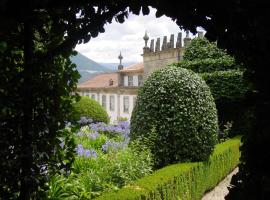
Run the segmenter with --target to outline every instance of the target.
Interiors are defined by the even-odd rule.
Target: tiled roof
[[[109,73],[99,74],[95,76],[89,80],[82,83],[78,85],[78,89],[83,88],[113,88],[118,86],[118,75],[115,71],[115,73]],[[113,85],[110,85],[110,78],[113,82]]]
[[[144,68],[144,65],[142,61],[141,63],[137,63],[129,66],[125,68],[124,69],[119,71],[120,72],[143,72]]]
[[[99,74],[95,76],[89,80],[82,83],[78,85],[77,89],[90,88],[113,88],[118,87],[118,72],[122,72],[126,73],[131,72],[143,72],[144,66],[142,61],[141,63],[137,63],[129,66],[117,72],[111,73],[107,73]],[[109,85],[111,79],[113,81],[113,85]]]

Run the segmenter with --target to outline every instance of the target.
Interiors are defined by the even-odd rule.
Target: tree
[[[11,60],[10,64],[1,62],[1,74],[18,78],[19,70],[23,71],[24,84],[13,82],[5,77],[1,77],[1,128],[1,144],[4,143],[3,137],[3,130],[12,130],[8,127],[4,128],[8,121],[2,116],[11,116],[8,111],[11,110],[19,116],[19,112],[24,108],[28,110],[35,108],[33,100],[38,101],[38,96],[30,95],[26,98],[25,92],[31,92],[29,85],[35,86],[33,80],[39,70],[51,70],[53,62],[58,56],[67,58],[77,42],[87,42],[92,37],[96,37],[99,32],[104,32],[104,23],[110,23],[113,18],[122,23],[130,12],[138,14],[142,8],[143,14],[149,14],[149,5],[157,9],[156,17],[165,14],[170,17],[182,28],[188,29],[195,33],[196,27],[201,26],[207,31],[206,37],[212,41],[217,41],[218,46],[227,49],[228,53],[234,55],[237,62],[242,62],[248,70],[247,77],[253,82],[255,89],[254,94],[250,95],[250,102],[254,103],[256,107],[255,115],[256,119],[254,130],[244,138],[244,144],[242,150],[242,162],[238,178],[237,185],[230,196],[240,199],[265,199],[269,197],[270,173],[266,163],[270,158],[268,153],[270,127],[267,118],[270,108],[270,79],[265,71],[270,64],[270,58],[268,51],[270,44],[269,8],[268,3],[261,0],[237,1],[233,0],[219,1],[208,0],[204,1],[195,0],[178,2],[180,6],[164,0],[143,0],[129,1],[125,0],[113,1],[86,1],[80,0],[67,2],[50,0],[42,1],[29,1],[1,0],[0,5],[0,44],[2,59]],[[28,111],[25,120],[7,124],[18,127],[24,125],[24,130],[20,132],[16,128],[14,135],[21,134],[28,143],[33,143],[35,136],[39,131],[30,127],[34,123],[31,119]],[[31,50],[37,34],[42,35],[45,26],[51,26],[48,37],[41,37],[40,44],[47,44],[46,50],[38,53]],[[17,97],[24,97],[23,103],[17,103],[16,99],[4,98],[8,91],[15,96],[16,91],[20,91]],[[23,191],[21,186],[14,187],[15,192],[21,191],[21,199],[23,199],[23,192],[30,193],[34,187],[28,185],[29,190]],[[13,148],[12,143],[4,147],[0,151],[13,151],[5,147]],[[42,118],[39,123],[44,127],[46,126],[46,119]],[[22,57],[18,60],[17,50],[24,52]],[[18,143],[21,150],[25,150],[26,145]],[[3,178],[7,178],[1,169],[1,183]],[[58,103],[55,107],[57,111],[62,107]],[[17,90],[19,84],[25,90]],[[48,138],[55,138],[55,134],[51,134]],[[14,177],[9,184],[18,180]],[[55,87],[64,85],[58,82]],[[47,102],[55,101],[50,97]],[[6,56],[2,56],[4,47]],[[10,139],[9,142],[14,142],[17,139]],[[19,178],[27,177],[24,173]],[[38,146],[41,139],[35,142]],[[1,184],[1,191],[5,189]],[[46,153],[46,149],[40,151]],[[38,114],[42,113],[37,109]],[[4,111],[8,114],[3,115]]]

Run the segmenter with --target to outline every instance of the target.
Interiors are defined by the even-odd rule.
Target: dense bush
[[[209,86],[215,101],[218,113],[219,128],[222,132],[225,126],[228,122],[232,122],[231,135],[240,134],[245,134],[249,131],[252,124],[253,114],[253,108],[247,104],[245,94],[252,91],[251,86],[243,77],[243,66],[237,65],[233,57],[229,56],[225,51],[217,47],[216,43],[210,42],[204,38],[197,38],[192,40],[185,50],[185,53],[181,62],[172,64],[174,66],[189,69],[197,73],[199,73]]]
[[[240,153],[239,149],[240,143],[240,138],[237,137],[220,144],[216,145],[215,149],[209,160],[207,162],[191,163],[186,163],[171,165],[156,171],[152,174],[141,179],[132,184],[127,186],[116,192],[107,193],[96,199],[99,200],[139,200],[143,199],[148,200],[161,200],[159,199],[168,200],[176,199],[187,200],[200,200],[205,192],[215,187],[219,181],[220,181],[230,172],[236,167],[239,161]]]
[[[200,74],[210,88],[210,89],[215,100],[217,101],[222,99],[235,100],[243,99],[246,92],[250,91],[250,87],[248,83],[244,80],[243,76],[243,72],[238,70],[230,70],[226,71],[217,71],[210,73],[202,73]]]
[[[81,117],[86,117],[90,118],[95,122],[103,122],[107,123],[109,122],[109,118],[107,113],[101,105],[96,101],[88,97],[81,97],[81,99],[77,102],[73,104],[72,113],[71,111],[70,120],[73,121],[77,121],[81,119]]]
[[[137,139],[146,144],[151,148],[154,157],[156,168],[181,161],[197,161],[207,159],[213,149],[217,139],[217,116],[215,104],[209,88],[201,78],[193,72],[185,69],[172,67],[169,67],[156,71],[149,76],[144,85],[139,91],[136,104],[131,117],[131,140]]]
[[[206,73],[218,71],[222,71],[234,69],[241,69],[242,67],[235,64],[235,62],[233,58],[227,57],[229,58],[223,59],[225,58],[218,58],[214,59],[212,58],[208,58],[200,60],[191,60],[193,61],[185,60],[180,61],[182,62],[174,63],[173,65],[175,66],[184,68],[189,69],[197,73]]]
[[[214,59],[221,59],[230,60],[233,58],[227,54],[226,51],[217,47],[216,43],[208,41],[207,39],[203,37],[204,38],[194,38],[188,46],[186,47],[183,58],[185,60],[191,61],[198,60],[207,59],[205,58]]]

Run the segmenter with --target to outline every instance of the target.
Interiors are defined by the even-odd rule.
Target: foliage
[[[127,200],[125,199],[134,200],[144,199],[149,200],[163,199],[166,200],[176,199],[193,200],[197,200],[201,199],[204,193],[216,186],[216,184],[220,181],[230,172],[236,167],[239,161],[240,153],[239,149],[240,143],[240,137],[236,137],[227,141],[217,145],[209,160],[205,162],[188,163],[184,163],[171,165],[156,171],[152,174],[136,181],[133,183],[119,190],[120,191],[105,193],[96,200]]]
[[[243,77],[243,72],[238,70],[230,70],[228,71],[217,71],[210,73],[202,73],[200,74],[210,88],[213,96],[216,101],[221,101],[226,99],[229,100],[233,101],[242,100],[245,96],[246,93],[251,90],[251,86],[249,84]]]
[[[103,122],[107,123],[109,122],[109,118],[107,113],[106,111],[98,102],[91,98],[82,96],[80,100],[72,105],[72,110],[70,118],[71,121],[75,121],[75,122],[81,119],[81,117],[91,118],[94,122]]]
[[[92,123],[89,125],[83,126],[75,133],[77,146],[76,148],[77,156],[72,166],[73,170],[71,174],[67,177],[60,175],[53,177],[48,185],[50,189],[47,192],[47,199],[92,199],[107,191],[115,191],[127,184],[131,183],[139,178],[149,174],[152,170],[152,159],[149,150],[145,147],[139,146],[135,143],[129,143],[129,122],[119,122],[119,125],[108,125],[104,123]]]
[[[233,62],[234,60],[232,57],[227,54],[225,50],[218,48],[216,43],[208,41],[207,39],[203,37],[201,38],[197,37],[199,38],[194,38],[186,48],[183,56],[183,60],[191,61],[202,60],[206,59],[207,58],[214,61],[217,59],[220,61],[220,60],[227,61],[229,64]]]
[[[244,80],[244,72],[243,67],[236,64],[234,59],[228,55],[225,51],[217,47],[216,43],[210,43],[206,38],[194,38],[186,48],[186,52],[187,54],[181,62],[172,64],[175,66],[190,69],[195,72],[199,73],[206,82],[210,88],[217,107],[218,113],[219,128],[223,129],[224,124],[228,121],[234,121],[231,136],[238,134],[247,134],[252,123],[252,107],[246,105],[245,100],[247,92],[251,93],[252,89],[251,84]]]
[[[17,30],[14,30],[9,34],[1,38],[0,71],[0,139],[0,189],[1,199],[15,199],[19,198],[24,199],[37,199],[42,198],[45,182],[58,170],[68,171],[74,159],[73,152],[74,140],[67,132],[63,131],[71,103],[77,96],[70,93],[76,88],[76,82],[79,76],[73,64],[61,55],[56,56],[52,59],[37,65],[32,64],[35,54],[41,54],[45,51],[50,42],[40,41],[41,40],[46,40],[50,37],[49,28],[43,30],[44,32],[41,37],[33,26],[30,30],[24,30],[22,25],[18,25]],[[33,38],[20,38],[24,31],[28,31],[29,37],[33,34]],[[59,147],[62,141],[66,142],[65,150]],[[30,45],[28,50],[25,45]],[[23,51],[24,47],[28,51]]]
[[[150,147],[154,157],[156,167],[161,167],[173,163],[187,161],[197,161],[206,160],[212,151],[217,140],[217,115],[214,101],[209,88],[201,78],[193,72],[185,69],[170,67],[156,71],[150,75],[140,90],[137,98],[137,102],[133,111],[131,119],[131,140],[137,139],[147,143]]]
[[[217,71],[222,71],[234,69],[241,69],[241,67],[236,65],[234,59],[228,56],[229,57],[225,59],[223,58],[206,58],[199,60],[200,59],[189,61],[191,60],[183,60],[180,62],[172,64],[172,65],[183,68],[189,69],[197,73],[208,73]]]

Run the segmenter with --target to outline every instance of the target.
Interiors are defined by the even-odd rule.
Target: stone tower
[[[167,36],[164,36],[161,48],[160,47],[160,38],[157,38],[156,43],[154,49],[154,42],[153,38],[151,41],[150,48],[147,46],[147,42],[149,38],[146,32],[143,38],[145,41],[145,47],[143,48],[143,52],[142,57],[143,55],[144,69],[144,79],[146,79],[153,71],[164,67],[175,62],[177,62],[181,60],[183,55],[185,46],[182,46],[182,32],[178,33],[176,44],[174,42],[174,37],[173,33],[170,37],[170,39],[168,43],[167,40]],[[183,43],[185,44],[184,45],[189,43],[190,39],[188,33],[184,39],[184,41],[188,41]]]

